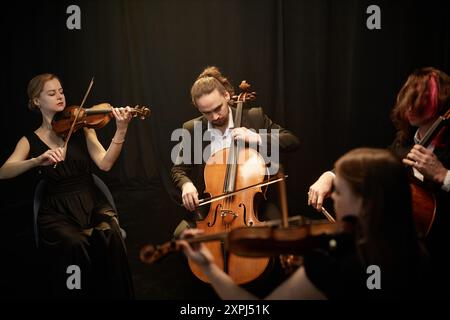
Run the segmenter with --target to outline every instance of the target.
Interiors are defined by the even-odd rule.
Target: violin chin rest
[[[173,233],[173,237],[174,239],[178,239],[183,231],[192,227],[190,225],[186,220],[182,220],[178,225]]]

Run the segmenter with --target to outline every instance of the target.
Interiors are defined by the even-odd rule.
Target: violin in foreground
[[[267,226],[243,227],[236,228],[227,232],[223,232],[214,234],[201,235],[185,239],[190,244],[215,241],[222,241],[227,249],[236,255],[250,257],[267,257],[287,254],[302,255],[308,250],[316,248],[332,247],[336,245],[331,235],[350,234],[354,233],[354,223],[349,221],[339,221],[335,223],[325,222],[321,221],[317,222],[312,221],[298,226],[284,227],[273,226],[269,221]],[[149,264],[154,263],[171,253],[182,250],[178,240],[173,240],[160,245],[145,245],[140,252],[140,258],[142,262]]]

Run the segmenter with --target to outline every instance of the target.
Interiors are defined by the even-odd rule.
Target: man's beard
[[[222,118],[224,119],[217,120],[213,122],[212,121],[213,126],[220,127],[224,126],[226,124],[227,120],[228,119]]]

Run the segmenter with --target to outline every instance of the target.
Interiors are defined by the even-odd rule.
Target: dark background
[[[68,105],[80,103],[91,78],[95,75],[95,83],[85,107],[106,101],[115,106],[146,105],[152,109],[151,117],[144,121],[135,120],[131,123],[121,157],[110,173],[99,173],[112,190],[121,215],[122,226],[128,233],[127,242],[137,297],[143,299],[215,298],[208,287],[192,276],[182,255],[176,254],[157,265],[147,266],[138,261],[138,251],[144,243],[159,243],[168,240],[180,220],[187,216],[176,204],[176,192],[170,183],[171,151],[177,142],[170,139],[172,131],[199,114],[190,103],[190,88],[197,75],[208,65],[217,65],[236,87],[245,78],[258,93],[258,103],[274,121],[295,133],[301,139],[301,150],[283,157],[286,168],[290,214],[316,215],[306,204],[306,191],[323,171],[332,167],[335,160],[349,149],[361,146],[386,147],[394,137],[394,129],[388,117],[397,93],[409,74],[418,67],[432,66],[450,73],[450,3],[445,1],[227,0],[175,0],[145,1],[93,0],[87,1],[52,1],[14,2],[1,12],[0,27],[2,45],[1,66],[0,142],[1,164],[11,154],[19,138],[39,125],[39,117],[27,109],[26,88],[29,80],[38,73],[56,73],[62,80]],[[32,239],[32,199],[36,177],[32,171],[14,179],[0,181],[1,260],[2,268],[0,284],[1,297],[39,297],[39,276],[34,268],[35,252]],[[367,6],[377,4],[381,9],[381,30],[370,30],[366,28]],[[68,30],[66,9],[71,3],[81,7],[81,30]],[[116,128],[112,122],[97,132],[102,143],[107,146]]]

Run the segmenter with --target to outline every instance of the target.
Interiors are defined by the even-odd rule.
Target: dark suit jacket
[[[299,146],[299,140],[294,134],[275,123],[265,114],[261,108],[243,109],[241,126],[250,129],[256,129],[254,130],[264,129],[268,129],[267,137],[262,137],[263,141],[266,139],[270,142],[270,130],[277,129],[279,130],[279,143],[280,151],[285,152],[297,150]],[[203,159],[201,164],[188,164],[182,163],[176,164],[172,167],[171,174],[174,185],[181,189],[182,185],[187,182],[193,182],[200,194],[205,190],[203,175],[205,163],[204,163]],[[202,137],[207,128],[207,121],[204,116],[200,116],[183,124],[183,128],[189,131],[192,137],[194,137],[194,125],[195,121],[200,121],[202,126]],[[191,150],[184,150],[183,141],[180,151],[180,156],[185,152],[191,152],[191,159],[194,160],[193,151],[194,144],[192,140],[192,146]],[[202,152],[208,145],[210,141],[202,141]],[[236,111],[235,108],[232,108],[233,119]]]

